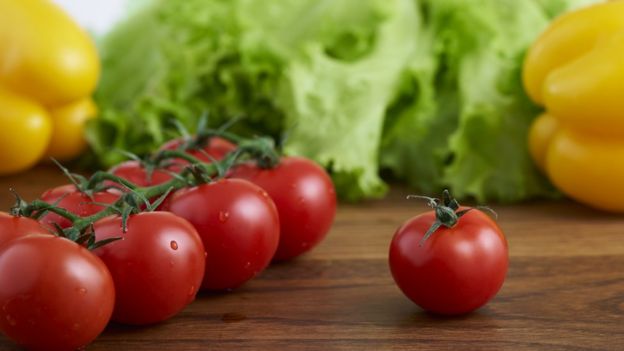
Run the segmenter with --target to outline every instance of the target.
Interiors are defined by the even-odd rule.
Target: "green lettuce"
[[[123,156],[114,149],[123,149],[141,154],[149,152],[176,133],[172,119],[177,119],[192,131],[202,113],[209,112],[209,124],[216,127],[236,117],[235,131],[244,135],[267,134],[277,138],[285,153],[309,156],[329,168],[340,196],[350,200],[382,196],[387,188],[379,175],[381,170],[427,194],[449,186],[456,196],[511,201],[553,194],[552,188],[535,169],[526,151],[526,130],[538,111],[525,96],[520,80],[521,61],[528,46],[556,14],[589,1],[574,0],[472,0],[190,0],[182,1],[150,0],[100,42],[104,71],[96,96],[102,113],[89,127],[87,135],[95,155],[102,165],[108,166],[120,161]]]
[[[382,148],[382,165],[395,171],[397,176],[425,192],[434,192],[443,187],[451,187],[457,197],[473,196],[480,200],[491,199],[513,201],[548,194],[551,188],[535,170],[526,149],[527,127],[538,111],[526,98],[519,78],[522,59],[525,50],[548,23],[548,18],[536,3],[528,1],[431,1],[424,14],[430,23],[430,30],[422,33],[429,38],[427,49],[417,53],[404,72],[403,80],[397,100],[389,106]]]

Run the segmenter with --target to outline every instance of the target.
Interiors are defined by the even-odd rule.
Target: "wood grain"
[[[387,249],[392,234],[402,221],[426,209],[420,203],[405,201],[401,190],[395,189],[387,199],[355,205],[342,205],[330,235],[316,250],[293,262],[274,265],[256,279],[232,293],[199,295],[197,300],[179,315],[167,322],[146,328],[112,325],[87,350],[422,350],[624,350],[624,217],[598,212],[570,202],[535,202],[509,206],[495,206],[499,214],[499,223],[507,235],[510,245],[511,267],[503,289],[491,303],[477,312],[457,318],[446,318],[426,314],[404,297],[392,282],[386,262]],[[12,185],[28,199],[34,199],[44,188],[65,182],[56,170],[44,167],[20,176],[0,178],[0,192]],[[0,350],[18,350],[7,340],[0,337]],[[13,199],[6,193],[0,202],[5,210]]]

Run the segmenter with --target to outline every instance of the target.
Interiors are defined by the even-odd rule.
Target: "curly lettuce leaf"
[[[378,176],[378,154],[386,105],[391,98],[403,66],[416,45],[415,37],[420,19],[410,0],[383,1],[385,18],[374,33],[375,40],[368,52],[356,59],[341,59],[334,57],[321,45],[311,45],[299,56],[288,65],[285,77],[286,86],[282,90],[281,105],[286,113],[286,124],[289,129],[289,138],[285,145],[286,153],[306,155],[331,168],[337,187],[343,190],[342,197],[350,200],[383,195],[385,186]]]
[[[115,148],[142,154],[152,151],[177,132],[170,120],[177,119],[192,132],[201,114],[209,112],[209,125],[216,126],[238,117],[234,131],[246,135],[267,134],[281,140],[285,153],[309,156],[330,169],[340,197],[351,200],[383,195],[387,187],[378,174],[385,169],[421,192],[432,193],[449,186],[457,196],[512,201],[553,194],[552,188],[533,166],[526,149],[527,129],[538,110],[525,96],[519,78],[524,51],[555,15],[595,0],[287,0],[143,0],[131,16],[101,42],[103,74],[96,96],[102,116],[90,124],[87,137],[99,162],[108,167],[124,158]]]
[[[432,38],[436,39],[429,50],[416,53],[404,73],[403,86],[396,100],[388,110],[382,153],[381,163],[417,189],[429,193],[449,186],[457,197],[474,197],[481,201],[488,199],[514,201],[552,193],[552,189],[535,168],[529,156],[526,144],[527,128],[538,111],[525,96],[520,79],[520,69],[524,52],[534,39],[548,23],[548,16],[536,3],[528,1],[447,1],[432,2],[425,8]]]

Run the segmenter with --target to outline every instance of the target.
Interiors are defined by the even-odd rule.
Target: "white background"
[[[100,36],[110,29],[113,24],[124,15],[127,3],[130,1],[138,1],[136,0],[52,0],[61,6],[68,13],[82,26],[97,36]]]

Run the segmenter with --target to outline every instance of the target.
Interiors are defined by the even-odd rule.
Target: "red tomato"
[[[149,176],[146,170],[139,161],[131,160],[130,161],[126,161],[119,164],[110,169],[109,172],[117,176],[127,180],[141,187],[153,186],[167,182],[173,178],[167,171],[159,169],[155,169]]]
[[[336,199],[335,190],[332,182],[326,171],[310,160],[299,157],[283,157],[278,165],[271,169],[262,169],[251,163],[239,165],[232,170],[231,177],[247,179],[266,190],[273,200],[279,213],[281,233],[279,246],[274,258],[276,260],[287,260],[298,256],[316,246],[326,235],[330,229],[334,219],[336,210]]]
[[[111,204],[119,200],[120,194],[114,190],[95,193],[92,199],[79,191],[74,185],[68,184],[48,190],[41,195],[41,200],[50,203],[54,203],[60,199],[57,206],[82,217],[90,216],[104,209],[104,207],[95,203],[102,203]],[[62,228],[66,228],[72,225],[71,221],[54,213],[49,212],[40,218],[40,222],[45,224],[53,228],[53,223],[57,223]]]
[[[73,351],[92,342],[103,331],[109,320],[114,307],[115,293],[112,278],[102,261],[78,244],[57,236],[32,234],[16,239],[0,248],[0,326],[0,330],[12,340],[30,350],[61,351]]]
[[[149,175],[146,170],[140,162],[134,160],[130,160],[119,164],[109,170],[110,173],[127,180],[141,187],[146,187],[153,186],[165,183],[171,180],[174,177],[168,172],[176,172],[174,165],[170,170],[156,169]],[[120,186],[121,190],[125,190],[123,186],[107,180],[106,185],[115,185]],[[156,201],[159,197],[149,199],[151,203]],[[157,209],[161,210],[161,205]],[[142,206],[144,209],[146,206]]]
[[[102,259],[111,272],[115,285],[117,299],[112,319],[116,322],[139,325],[155,323],[165,320],[176,314],[193,301],[203,279],[206,256],[201,240],[193,226],[183,219],[167,212],[145,212],[135,215],[131,215],[128,220],[126,233],[122,233],[122,221],[120,216],[111,216],[98,221],[94,225],[97,240],[119,237],[123,239],[107,244],[97,249],[93,252]]]
[[[0,247],[6,243],[16,238],[30,234],[50,234],[40,223],[33,219],[22,217],[16,217],[4,212],[0,212]]]
[[[450,315],[468,313],[482,306],[495,296],[503,284],[508,266],[508,246],[502,231],[490,217],[479,210],[474,209],[463,215],[452,228],[441,226],[427,239],[421,243],[424,235],[436,220],[434,210],[410,219],[397,230],[390,246],[389,263],[394,280],[407,297],[424,309],[431,312]]]
[[[202,284],[202,289],[218,290],[231,289],[239,286],[265,269],[272,259],[279,241],[279,221],[276,207],[264,190],[244,180],[232,179],[226,179],[215,182],[177,191],[171,198],[167,208],[172,212],[190,221],[200,234],[208,255],[205,277]]]
[[[233,151],[237,148],[236,145],[220,137],[212,137],[206,146],[200,150],[187,150],[186,152],[200,160],[208,163],[212,162],[211,157],[216,160],[221,160],[229,153]],[[176,150],[185,142],[184,138],[177,138],[170,141],[161,146],[160,150]],[[187,160],[177,159],[174,161],[179,166],[173,168],[178,170],[188,164]],[[210,157],[206,156],[207,153]]]

